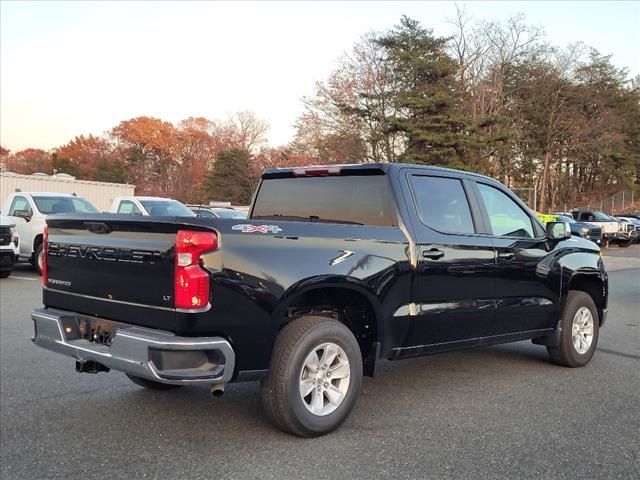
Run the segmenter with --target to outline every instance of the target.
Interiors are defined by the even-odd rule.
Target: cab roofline
[[[270,168],[263,171],[262,179],[285,178],[290,178],[302,176],[326,176],[383,175],[388,174],[404,168],[409,168],[422,169],[428,172],[451,173],[457,176],[462,175],[494,181],[496,181],[489,177],[471,172],[435,166],[403,163],[363,163],[359,164],[346,164],[312,165],[299,167],[277,168]],[[309,173],[302,173],[303,170]]]

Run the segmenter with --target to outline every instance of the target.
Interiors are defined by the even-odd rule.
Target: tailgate
[[[178,227],[175,218],[136,217],[104,214],[100,215],[48,218],[47,281],[44,296],[44,305],[131,323],[173,330],[175,318],[174,297],[175,246]]]

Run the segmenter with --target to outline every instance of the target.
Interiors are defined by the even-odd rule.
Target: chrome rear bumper
[[[133,326],[90,317],[72,312],[44,308],[33,310],[34,332],[33,342],[40,347],[74,358],[79,362],[96,362],[108,368],[163,383],[173,384],[204,383],[225,383],[231,380],[235,365],[235,354],[229,342],[221,337],[181,337],[169,332]],[[92,341],[92,327],[98,323],[102,329],[106,327],[110,334],[107,342],[99,343]]]

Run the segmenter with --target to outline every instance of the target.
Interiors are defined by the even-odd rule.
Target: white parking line
[[[7,278],[12,279],[27,280],[32,281],[37,281],[41,280],[37,278],[21,277],[13,275],[11,275],[11,276]]]

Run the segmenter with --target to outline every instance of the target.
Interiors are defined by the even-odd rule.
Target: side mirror
[[[24,220],[28,222],[31,220],[32,216],[29,212],[28,210],[15,210],[13,214],[13,216],[24,219]]]
[[[548,239],[558,241],[567,239],[571,237],[571,229],[569,223],[563,222],[548,222],[546,225],[546,235]]]

